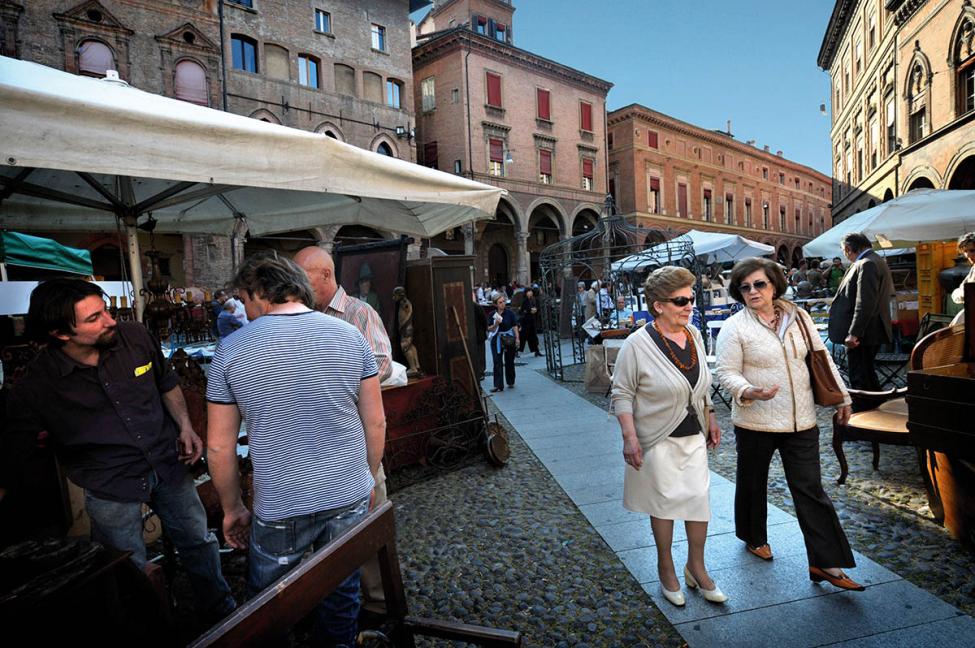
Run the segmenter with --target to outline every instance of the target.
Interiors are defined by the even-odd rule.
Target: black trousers
[[[509,387],[515,385],[515,348],[505,349],[502,345],[502,350],[500,354],[495,347],[498,342],[493,340],[491,345],[493,358],[493,381],[495,389],[503,389],[505,381]]]
[[[880,391],[880,386],[875,369],[874,363],[879,347],[878,345],[867,345],[861,344],[856,347],[847,349],[847,357],[850,386],[855,389],[871,391]]]
[[[778,450],[783,464],[787,483],[791,492],[797,516],[804,538],[809,565],[823,568],[855,566],[853,555],[832,503],[822,487],[819,448],[819,429],[815,428],[793,433],[758,432],[735,426],[737,457],[737,471],[735,501],[736,536],[751,546],[757,547],[767,543],[767,487],[769,467],[774,451]]]
[[[519,352],[523,352],[527,344],[532,353],[539,353],[539,342],[535,323],[533,319],[526,317],[522,319],[520,330],[520,343]]]

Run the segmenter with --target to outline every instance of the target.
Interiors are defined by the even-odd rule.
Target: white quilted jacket
[[[774,432],[795,432],[816,427],[816,409],[806,361],[807,347],[796,316],[804,318],[814,349],[826,349],[809,316],[802,308],[781,300],[776,303],[786,312],[790,313],[790,322],[782,341],[746,307],[725,321],[717,340],[716,378],[733,397],[732,418],[734,425],[755,431]],[[748,387],[770,387],[777,384],[781,388],[774,398],[768,401],[742,400],[741,395]],[[842,379],[830,359],[830,364],[837,382],[844,391],[844,404],[851,404]]]

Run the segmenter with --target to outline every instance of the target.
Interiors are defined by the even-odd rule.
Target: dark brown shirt
[[[57,456],[72,481],[98,497],[118,501],[144,501],[148,495],[148,476],[154,470],[162,481],[181,479],[185,474],[185,467],[179,463],[176,448],[177,426],[164,407],[161,395],[178,386],[178,377],[167,366],[159,345],[141,324],[119,322],[114,347],[101,351],[97,367],[90,367],[77,363],[57,348],[49,347],[36,358],[9,397],[5,449],[29,447],[40,431],[47,431]],[[8,456],[3,463],[8,467],[14,458]],[[0,484],[9,477],[0,475]]]
[[[663,353],[685,377],[693,390],[700,376],[700,357],[693,367],[685,370],[675,364],[668,351],[667,344],[675,354],[678,360],[685,366],[691,365],[691,350],[694,343],[693,339],[688,335],[684,349],[672,341],[663,339],[651,323],[646,328],[651,337]],[[688,413],[670,435],[674,437],[689,436],[702,432],[698,416],[688,407]]]

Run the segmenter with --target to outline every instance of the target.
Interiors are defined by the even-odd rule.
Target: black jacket
[[[890,314],[890,299],[895,293],[890,271],[885,260],[872,250],[853,264],[841,283],[831,305],[828,330],[830,340],[837,344],[842,344],[848,335],[856,336],[863,345],[874,346],[893,341]]]

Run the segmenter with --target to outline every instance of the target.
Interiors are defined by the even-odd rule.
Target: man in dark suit
[[[880,344],[892,342],[892,333],[889,302],[894,290],[891,274],[885,260],[873,251],[870,241],[861,233],[849,233],[842,238],[843,253],[853,264],[840,284],[830,309],[829,326],[829,339],[835,344],[846,344],[850,384],[853,389],[879,391],[880,387],[874,368],[874,360]]]

